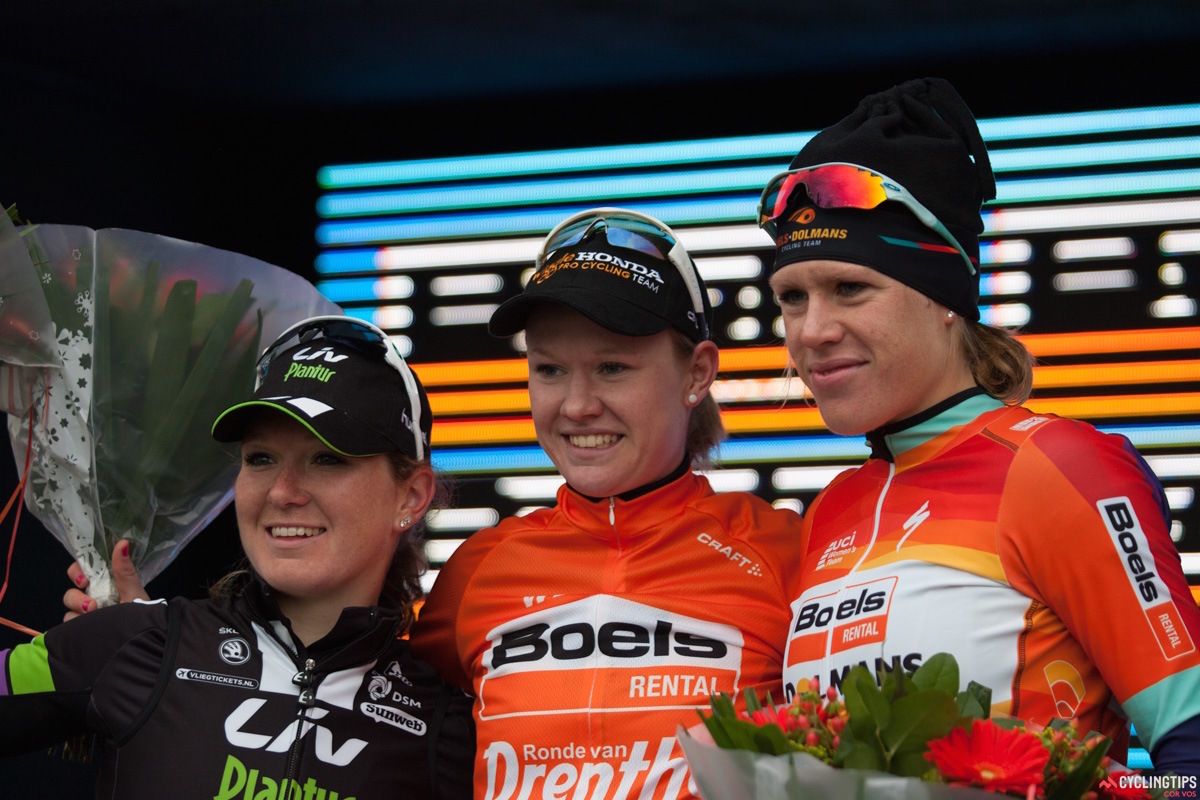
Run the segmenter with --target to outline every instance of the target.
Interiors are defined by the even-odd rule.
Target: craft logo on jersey
[[[787,667],[824,658],[826,654],[834,654],[867,644],[883,642],[886,638],[888,617],[898,578],[894,575],[866,582],[847,585],[844,589],[819,595],[805,595],[792,604],[793,614],[792,632],[787,647],[785,662]]]
[[[826,548],[818,560],[815,569],[819,570],[837,565],[848,555],[854,553],[857,549],[854,543],[857,533],[857,531],[841,539],[831,542]]]
[[[231,665],[240,665],[246,663],[250,657],[250,648],[247,642],[242,638],[238,637],[234,637],[221,642],[219,646],[219,655],[222,660]]]
[[[608,595],[598,595],[560,605],[544,606],[493,628],[488,634],[489,648],[482,659],[485,671],[479,690],[480,717],[486,719],[508,715],[491,713],[491,708],[519,709],[521,715],[577,713],[584,710],[600,713],[706,706],[710,695],[718,692],[737,693],[743,642],[741,630]]]
[[[1158,574],[1156,562],[1147,539],[1128,497],[1114,497],[1100,500],[1096,505],[1125,568],[1126,576],[1165,657],[1170,660],[1194,652],[1195,647],[1167,587]]]

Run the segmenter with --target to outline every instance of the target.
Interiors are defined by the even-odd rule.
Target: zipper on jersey
[[[895,466],[894,462],[888,462],[888,476],[879,494],[876,504],[871,535],[867,544],[858,560],[842,579],[842,583],[838,590],[836,608],[845,597],[848,585],[870,553],[880,533],[880,523],[883,506],[895,474]],[[821,674],[828,675],[832,669],[831,660],[833,628],[826,635],[826,639],[823,669]]]
[[[316,705],[316,690],[315,661],[311,658],[306,658],[303,669],[293,676],[292,683],[300,688],[300,693],[297,699],[298,706],[295,738],[290,748],[285,775],[280,785],[282,791],[286,791],[290,798],[290,788],[299,767],[301,746],[306,725],[310,722],[307,716],[307,711]]]

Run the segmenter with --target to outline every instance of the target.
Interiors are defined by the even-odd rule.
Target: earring
[[[948,310],[947,313],[947,319],[951,319],[955,316],[955,312],[952,310]]]
[[[688,404],[693,405],[697,405],[698,401],[697,395],[694,393],[690,393],[687,398]]]
[[[411,522],[411,518],[406,516],[400,523],[401,528],[407,527]]]

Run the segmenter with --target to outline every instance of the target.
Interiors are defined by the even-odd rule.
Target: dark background
[[[402,0],[8,0],[0,11],[0,200],[30,221],[139,229],[234,250],[314,277],[316,170],[326,164],[813,130],[840,118],[864,95],[917,76],[948,77],[980,117],[1200,102],[1195,58],[1200,41],[1200,7],[1196,3],[1063,0],[842,0],[826,3],[768,0],[678,0],[671,2],[566,0],[411,2]],[[60,619],[68,555],[26,512],[11,553],[12,572],[0,614],[42,630]],[[152,593],[202,595],[207,582],[230,566],[237,551],[232,513],[228,510],[150,586]],[[88,768],[39,754],[0,764],[0,797],[89,797]],[[6,442],[0,440],[0,494],[8,495],[17,480]],[[0,526],[0,553],[8,555],[12,517]],[[28,638],[0,627],[0,649]]]

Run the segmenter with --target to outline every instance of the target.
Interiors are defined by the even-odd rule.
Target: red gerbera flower
[[[947,737],[929,742],[926,758],[933,762],[947,782],[978,786],[994,792],[1016,791],[1025,793],[1030,786],[1041,786],[1044,780],[1044,771],[1050,755],[1037,736],[1018,729],[1005,729],[987,720],[975,720],[970,733],[956,727]]]

